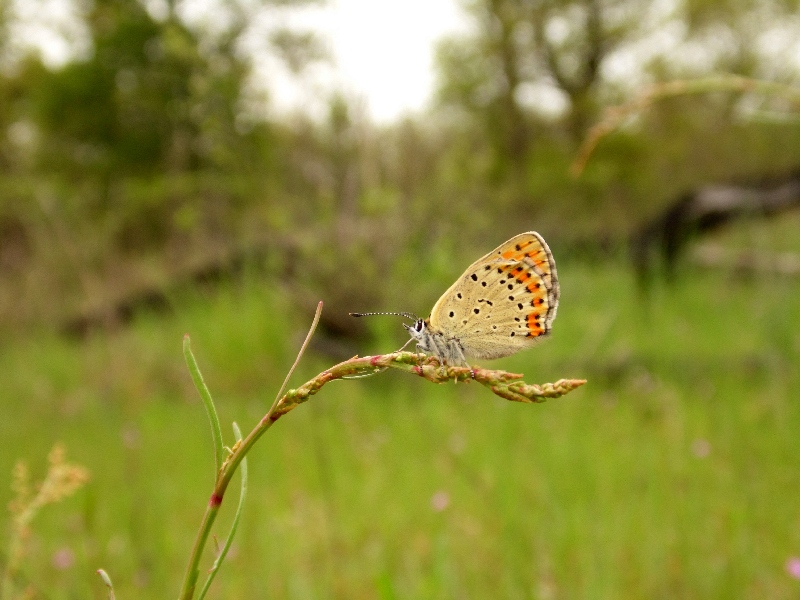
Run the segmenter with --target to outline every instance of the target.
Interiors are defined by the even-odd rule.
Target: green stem
[[[255,443],[272,425],[280,415],[267,420],[263,419],[259,424],[242,442],[235,445],[232,452],[223,465],[206,508],[191,554],[190,560],[179,597],[180,600],[188,600],[193,598],[199,573],[199,563],[213,524],[217,516],[223,499],[228,486],[239,465]]]
[[[246,458],[241,461],[241,489],[239,497],[239,501],[233,521],[230,530],[223,546],[218,553],[217,557],[209,572],[205,582],[199,593],[199,600],[204,599],[229,550],[238,528],[243,509],[246,499],[248,483],[248,475],[247,460]],[[242,438],[241,431],[234,421],[233,427],[235,437],[239,442]]]
[[[394,368],[418,375],[435,383],[443,383],[451,380],[465,382],[474,381],[486,386],[496,394],[508,400],[529,403],[542,402],[549,398],[557,398],[584,384],[585,380],[561,380],[541,385],[527,384],[521,380],[522,375],[488,369],[457,367],[442,367],[432,358],[409,352],[396,352],[391,354],[356,358],[340,363],[321,373],[298,388],[288,390],[243,440],[235,445],[222,466],[197,536],[179,600],[188,600],[192,598],[199,573],[199,560],[229,483],[240,463],[258,440],[277,420],[314,395],[328,382],[344,378],[374,374],[389,368]]]
[[[218,513],[220,504],[209,502],[195,541],[179,598],[182,600],[190,600],[194,595],[195,588],[199,574],[199,562],[213,523]]]

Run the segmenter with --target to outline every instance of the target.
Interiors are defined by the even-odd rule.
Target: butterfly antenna
[[[369,313],[348,313],[354,317],[360,317],[381,315],[400,316],[416,321],[420,318],[411,313],[405,312],[371,312]]]

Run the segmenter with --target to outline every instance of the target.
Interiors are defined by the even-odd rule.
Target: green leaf
[[[211,426],[215,457],[215,480],[222,465],[224,451],[220,424],[214,403],[210,393],[204,382],[196,361],[191,351],[190,344],[190,338],[187,333],[184,337],[183,348],[185,358],[193,381],[202,399],[208,415]]]

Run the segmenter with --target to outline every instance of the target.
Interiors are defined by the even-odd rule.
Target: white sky
[[[434,84],[434,45],[442,36],[468,30],[468,19],[455,0],[330,0],[324,8],[306,9],[289,22],[316,30],[329,44],[333,64],[314,66],[299,83],[273,69],[263,77],[278,109],[298,107],[314,112],[328,91],[337,89],[352,97],[362,99],[370,116],[378,122],[390,121],[406,113],[424,109],[431,97]]]

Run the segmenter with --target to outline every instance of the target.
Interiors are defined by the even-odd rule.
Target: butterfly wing
[[[473,263],[434,305],[430,319],[431,329],[460,341],[466,355],[473,358],[486,359],[508,356],[528,347],[550,332],[557,310],[560,294],[555,263],[551,251],[541,236],[535,232],[527,232],[514,237]]]

